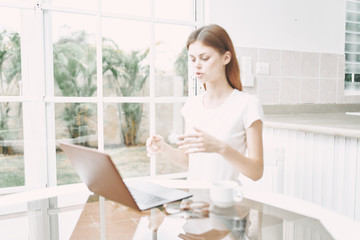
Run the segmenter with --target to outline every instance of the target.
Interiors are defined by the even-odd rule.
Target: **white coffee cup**
[[[225,208],[230,207],[234,205],[234,202],[239,202],[243,199],[243,194],[240,186],[237,182],[229,180],[217,180],[212,183],[210,189],[210,199],[211,201],[215,206]]]

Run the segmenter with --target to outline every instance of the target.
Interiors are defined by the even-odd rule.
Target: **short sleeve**
[[[259,120],[263,121],[264,117],[264,115],[262,105],[260,101],[257,97],[253,96],[249,96],[249,98],[247,104],[246,111],[244,115],[244,126],[246,130],[248,128],[252,125],[251,124],[257,120]]]

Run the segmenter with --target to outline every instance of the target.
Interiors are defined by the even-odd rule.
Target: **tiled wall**
[[[280,50],[256,48],[248,48],[238,47],[236,50],[241,68],[242,61],[242,57],[252,57],[253,72],[255,75],[255,82],[254,87],[244,87],[244,91],[257,95],[264,105],[295,104],[332,104],[355,103],[360,103],[360,96],[347,96],[344,92],[344,54],[339,54],[317,53],[296,51]],[[270,71],[269,75],[256,74],[256,62],[270,63]]]

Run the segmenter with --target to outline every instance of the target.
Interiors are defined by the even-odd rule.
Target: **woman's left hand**
[[[221,146],[222,146],[222,142],[216,138],[205,132],[199,129],[194,127],[195,131],[195,133],[179,135],[179,140],[181,140],[177,143],[178,147],[186,153],[190,153],[209,152],[220,152]]]

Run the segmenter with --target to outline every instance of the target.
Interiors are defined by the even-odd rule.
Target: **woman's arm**
[[[164,141],[163,137],[162,137],[158,135],[154,135],[154,136],[149,137],[146,142],[147,150],[147,156],[150,157],[159,153],[163,154],[170,159],[176,163],[182,166],[188,167],[188,154],[187,154],[180,150],[171,146]]]
[[[186,154],[201,152],[214,152],[220,154],[244,175],[254,180],[259,180],[263,174],[263,153],[262,130],[262,121],[257,119],[246,131],[246,139],[248,151],[248,157],[242,154],[227,143],[220,140],[196,128],[196,133],[192,134],[183,135],[178,139],[182,140],[178,143],[179,149],[183,149]]]
[[[222,143],[219,153],[233,165],[243,174],[248,177],[254,180],[258,180],[262,177],[263,173],[263,153],[262,130],[262,120],[258,120],[253,122],[251,126],[246,129],[246,138],[248,153],[247,157],[226,143]]]

